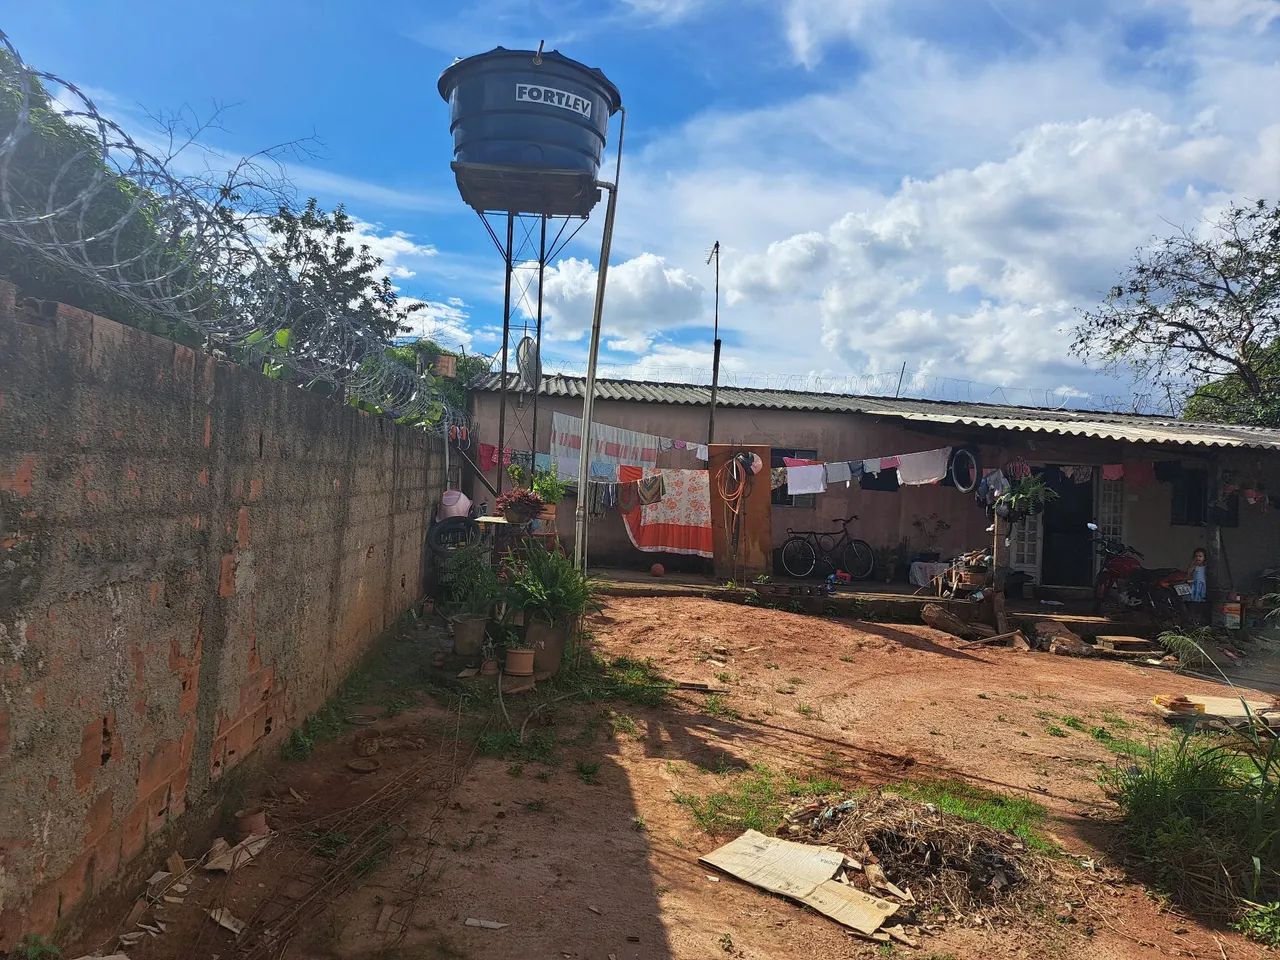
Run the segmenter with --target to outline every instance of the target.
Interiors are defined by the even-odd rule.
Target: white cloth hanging
[[[899,455],[898,475],[900,483],[904,485],[920,485],[937,483],[945,477],[952,447],[944,447],[932,450]]]
[[[821,493],[825,492],[824,466],[820,464],[808,466],[787,467],[787,490],[789,496]]]

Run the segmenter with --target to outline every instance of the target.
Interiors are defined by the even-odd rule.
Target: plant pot
[[[482,653],[488,616],[462,615],[453,618],[453,630],[454,650],[459,656],[470,657],[476,657]]]
[[[485,659],[480,668],[480,675],[488,677],[496,676],[499,672],[498,664],[495,659]]]
[[[511,648],[506,651],[505,658],[504,673],[510,676],[527,677],[534,675],[534,664],[535,650],[531,648]]]
[[[537,519],[544,522],[551,523],[555,522],[557,513],[556,504],[549,503],[544,505],[538,514]]]
[[[534,518],[534,514],[526,511],[506,507],[503,511],[504,520],[505,518],[509,524],[521,525],[526,524]]]
[[[558,627],[540,617],[530,617],[526,625],[525,636],[525,643],[534,650],[533,670],[535,679],[544,680],[556,674],[560,668],[569,630],[565,627]]]

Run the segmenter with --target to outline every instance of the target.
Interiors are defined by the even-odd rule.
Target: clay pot
[[[534,664],[535,650],[531,648],[513,648],[506,651],[505,658],[504,673],[510,676],[526,677],[534,675]]]
[[[369,730],[357,731],[353,741],[354,752],[360,757],[368,757],[377,753],[380,748],[380,735],[377,731]]]
[[[498,662],[494,659],[485,659],[480,668],[480,675],[485,676],[496,676],[499,672]]]
[[[525,643],[534,650],[533,667],[533,674],[536,680],[544,680],[556,674],[560,668],[567,639],[568,628],[555,626],[550,622],[540,617],[531,617],[526,625],[525,634]]]
[[[262,836],[269,832],[264,809],[260,806],[237,811],[235,814],[237,834],[241,841],[253,836]]]
[[[460,656],[469,657],[475,657],[482,654],[488,616],[464,615],[453,617],[452,623],[453,628],[454,652]]]

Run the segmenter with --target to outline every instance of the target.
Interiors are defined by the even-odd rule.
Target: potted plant
[[[531,489],[540,497],[544,504],[538,516],[539,521],[554,522],[556,518],[556,505],[563,500],[567,492],[568,486],[558,475],[555,471],[536,471],[533,478]]]
[[[502,651],[504,659],[502,672],[506,675],[516,677],[527,677],[535,675],[535,650],[526,639],[521,638],[519,629],[505,622],[492,627],[491,634],[495,652]],[[512,612],[509,600],[508,602],[508,613]]]
[[[898,558],[898,548],[889,546],[874,548],[875,571],[878,577],[886,584],[892,582]]]
[[[1046,485],[1042,475],[1031,474],[1020,479],[996,500],[997,511],[1008,518],[1011,522],[1017,522],[1041,511],[1046,503],[1058,499],[1058,493]]]
[[[938,548],[938,540],[940,535],[951,528],[951,524],[940,516],[936,511],[928,515],[917,516],[912,522],[912,526],[920,536],[920,542],[924,549],[916,554],[916,559],[925,562],[937,562],[940,558],[941,554]]]
[[[497,497],[496,506],[508,522],[518,524],[527,523],[539,514],[543,506],[542,498],[530,489],[518,487]]]
[[[463,547],[453,552],[449,557],[443,574],[450,606],[455,611],[451,619],[455,651],[459,656],[478,657],[483,651],[486,624],[500,595],[500,581],[490,562],[487,549],[477,544]]]
[[[539,543],[530,543],[519,558],[511,557],[509,564],[508,592],[509,604],[524,611],[525,642],[534,652],[534,675],[536,679],[546,679],[558,671],[570,633],[593,602],[594,589],[589,579],[561,552],[548,550]]]

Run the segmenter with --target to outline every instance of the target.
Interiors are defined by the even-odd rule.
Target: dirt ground
[[[422,695],[419,705],[344,734],[301,763],[282,764],[262,792],[277,837],[256,862],[227,879],[194,871],[182,902],[163,906],[165,931],[128,949],[131,959],[284,956],[295,958],[652,960],[737,957],[758,960],[915,956],[923,958],[1249,958],[1263,953],[1230,931],[1209,928],[1170,910],[1126,872],[1109,804],[1097,784],[1098,765],[1117,761],[1098,729],[1141,742],[1169,735],[1149,709],[1149,698],[1161,692],[1222,692],[1210,683],[1131,665],[997,649],[957,649],[958,641],[922,626],[845,622],[699,599],[612,599],[590,625],[598,652],[650,660],[669,678],[728,686],[720,697],[678,690],[659,708],[620,704],[549,708],[530,721],[529,732],[555,748],[520,760],[475,754],[476,738],[497,728]],[[822,916],[702,867],[697,858],[724,842],[701,831],[675,793],[705,795],[721,789],[742,769],[759,763],[783,771],[820,773],[853,788],[935,778],[962,779],[990,790],[1033,798],[1049,810],[1048,830],[1070,855],[1061,859],[1083,894],[1055,915],[1000,926],[952,926],[913,949],[868,944]],[[354,735],[369,729],[382,733],[381,769],[363,776],[348,769]],[[276,938],[235,940],[202,912],[217,905]],[[505,703],[518,727],[529,708],[514,696]],[[421,637],[400,644],[410,658],[426,656]],[[316,856],[317,837],[334,840],[327,856]],[[506,924],[498,929],[466,925],[467,918]],[[1079,856],[1096,860],[1096,872],[1074,866]],[[102,943],[111,931],[97,930],[88,943]]]

